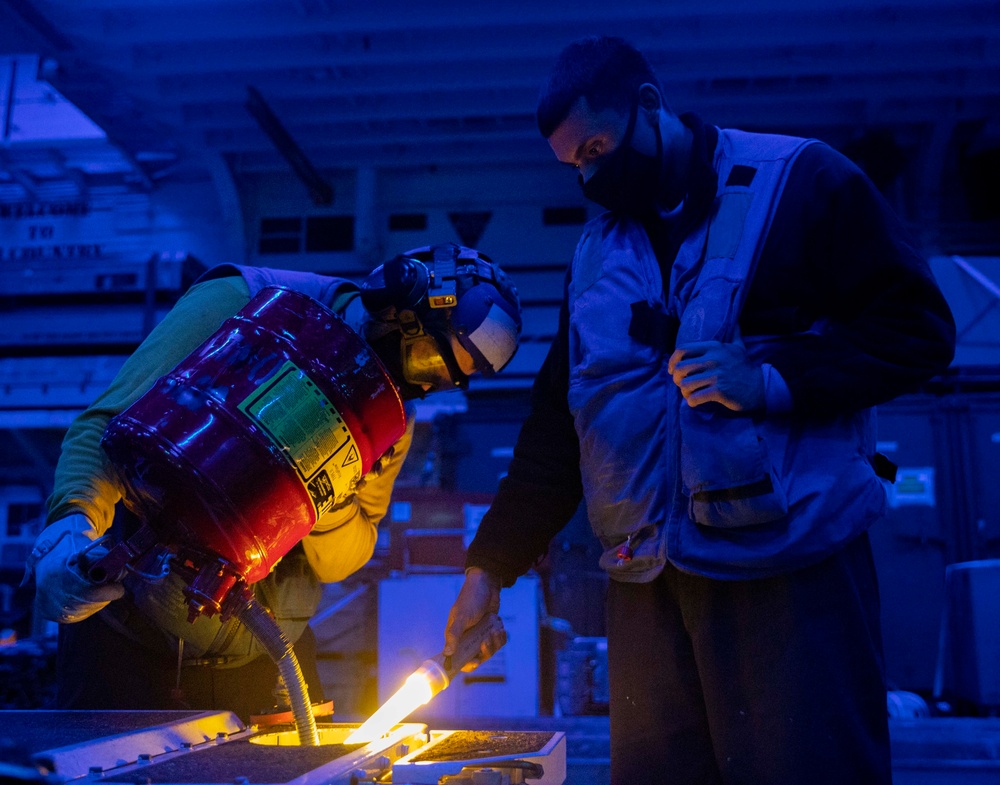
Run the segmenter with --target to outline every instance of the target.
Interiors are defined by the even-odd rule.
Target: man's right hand
[[[446,656],[454,655],[460,636],[488,613],[499,613],[501,583],[497,578],[482,569],[474,567],[466,571],[466,577],[457,599],[450,611],[445,631],[445,645],[442,653]],[[505,642],[507,636],[498,636],[484,641],[478,655],[467,665],[463,667],[463,671],[470,671],[493,655]]]
[[[86,550],[89,561],[97,560],[108,551],[93,544],[97,537],[96,531],[86,516],[76,513],[54,522],[39,535],[27,560],[28,573],[34,571],[36,583],[36,607],[43,618],[62,623],[78,622],[99,611],[110,602],[124,596],[124,588],[120,583],[94,584],[81,572],[80,553]]]

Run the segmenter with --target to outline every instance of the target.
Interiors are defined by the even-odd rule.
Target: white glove
[[[80,570],[79,562],[81,552],[86,552],[88,561],[95,561],[107,553],[107,549],[93,543],[98,539],[92,523],[82,514],[77,513],[58,520],[43,530],[36,540],[32,551],[27,560],[27,575],[34,571],[36,583],[36,607],[44,618],[61,623],[78,622],[90,616],[124,595],[124,587],[119,583],[95,584],[88,580]]]

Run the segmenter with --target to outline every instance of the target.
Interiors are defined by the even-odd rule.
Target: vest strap
[[[875,453],[869,460],[877,476],[891,483],[895,483],[897,476],[898,466],[886,456],[881,453]]]
[[[773,492],[774,488],[769,474],[760,481],[741,486],[712,490],[695,492],[690,495],[695,502],[711,503],[727,501],[732,501],[766,495]]]
[[[666,353],[672,353],[675,347],[677,334],[680,320],[654,309],[647,301],[631,302],[631,319],[628,331],[630,337],[648,346],[659,349]]]
[[[757,172],[757,168],[755,167],[742,164],[735,164],[731,169],[728,177],[725,183],[726,187],[734,186],[741,187],[749,187],[751,184]]]

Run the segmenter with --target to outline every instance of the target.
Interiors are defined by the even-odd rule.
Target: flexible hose
[[[298,661],[291,644],[277,623],[248,590],[245,603],[237,613],[238,617],[257,638],[275,662],[288,693],[298,732],[300,745],[305,746],[319,746],[319,736],[306,684]]]

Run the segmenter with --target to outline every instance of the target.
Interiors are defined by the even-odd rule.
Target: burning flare
[[[448,686],[454,676],[479,653],[486,641],[493,640],[497,648],[507,641],[501,618],[495,614],[488,614],[464,632],[458,642],[454,655],[447,657],[442,654],[424,661],[413,674],[409,676],[403,686],[364,723],[345,740],[344,744],[361,744],[373,741],[386,733],[396,724]]]
[[[376,740],[419,707],[427,703],[435,695],[447,686],[450,680],[447,675],[434,660],[427,660],[413,673],[408,677],[402,687],[395,693],[365,722],[345,739],[345,744],[361,744]]]

